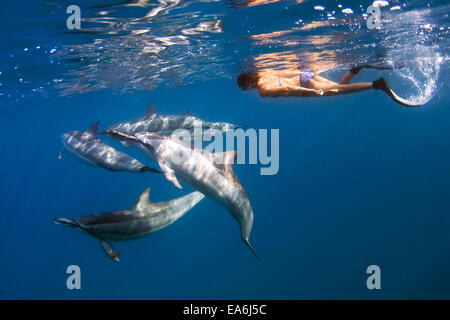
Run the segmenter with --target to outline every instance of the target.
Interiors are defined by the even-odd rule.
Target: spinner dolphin
[[[73,219],[59,218],[55,218],[55,223],[76,228],[85,231],[101,241],[103,249],[108,256],[115,261],[119,261],[119,253],[115,252],[112,247],[110,241],[115,240],[129,240],[139,238],[164,228],[176,221],[180,218],[200,201],[204,198],[203,194],[197,191],[176,199],[163,202],[155,203],[151,202],[149,196],[150,189],[148,187],[140,196],[138,200],[131,209],[100,214],[77,217]]]
[[[154,105],[151,105],[145,113],[141,117],[137,119],[119,123],[106,128],[105,131],[111,130],[116,131],[130,135],[140,132],[149,132],[156,133],[160,135],[170,136],[178,129],[183,129],[187,130],[194,136],[199,133],[204,136],[207,132],[211,137],[242,126],[239,126],[223,122],[209,122],[190,115],[187,111],[180,115],[163,115],[156,113]],[[124,146],[130,147],[133,146],[125,141],[121,141]]]
[[[148,171],[160,173],[157,169],[150,168],[132,157],[109,146],[99,139],[97,135],[98,122],[94,122],[89,129],[83,132],[77,131],[69,131],[61,135],[61,138],[65,147],[70,153],[80,160],[91,165],[104,168],[113,171],[143,172]],[[62,152],[59,157],[61,159]]]
[[[253,211],[248,197],[242,185],[232,169],[232,165],[237,156],[237,152],[231,151],[220,153],[212,153],[187,145],[180,141],[169,137],[147,132],[141,132],[134,135],[129,135],[115,131],[109,129],[108,133],[120,140],[126,140],[135,144],[157,162],[166,178],[177,187],[181,188],[178,178],[214,200],[229,210],[240,226],[242,240],[250,249],[255,256],[259,259],[249,241],[253,223]]]

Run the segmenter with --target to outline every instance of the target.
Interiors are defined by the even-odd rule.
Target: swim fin
[[[400,69],[405,67],[405,64],[393,62],[384,62],[386,63],[372,64],[368,64],[363,66],[364,68],[382,70],[389,70]]]
[[[388,94],[394,102],[407,107],[419,107],[423,104],[410,101],[409,101],[400,97],[392,90],[390,86],[387,82],[387,81],[382,77],[377,80],[373,82],[373,87],[374,89],[381,90]]]
[[[384,63],[371,64],[359,65],[361,66],[356,66],[350,69],[351,74],[358,74],[361,69],[364,68],[368,69],[385,70],[389,70],[400,69],[405,67],[405,64],[401,63],[393,62],[382,62]]]

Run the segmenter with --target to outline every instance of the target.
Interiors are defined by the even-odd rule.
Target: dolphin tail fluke
[[[120,141],[124,141],[139,142],[137,138],[131,135],[128,135],[124,133],[117,131],[109,129],[110,130],[106,130],[106,133],[119,140]]]
[[[246,129],[250,127],[250,125],[248,124],[238,124],[240,125],[235,125],[235,128],[233,129]]]
[[[259,256],[256,253],[256,252],[250,243],[248,239],[243,239],[244,243],[248,246],[251,251],[258,260],[261,260]]]
[[[110,135],[114,136],[115,131],[110,129],[105,129],[107,130],[99,131],[98,134],[103,135]],[[118,141],[126,148],[132,148],[133,146],[133,144],[127,141],[121,140]],[[119,138],[119,136],[117,135],[115,135],[116,138]]]
[[[146,166],[144,166],[143,168],[142,166],[141,172],[150,172],[162,174],[162,171],[161,171],[157,169]]]
[[[79,228],[80,227],[79,224],[72,220],[65,218],[55,218],[54,223],[57,224],[71,227],[75,228]]]

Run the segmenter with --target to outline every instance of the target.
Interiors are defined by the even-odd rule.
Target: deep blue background
[[[3,102],[0,109],[1,164],[0,169],[0,298],[51,298],[74,299],[86,298],[205,299],[390,298],[450,298],[450,199],[448,195],[450,184],[450,116],[448,91],[441,90],[431,102],[419,109],[409,109],[398,106],[380,92],[369,91],[353,95],[316,99],[260,98],[256,92],[242,92],[232,79],[212,80],[176,88],[160,88],[154,91],[120,95],[108,90],[60,98],[56,91],[46,97]],[[139,240],[114,244],[122,254],[120,264],[106,258],[97,240],[78,231],[54,225],[53,218],[57,216],[69,217],[129,208],[146,187],[151,187],[151,199],[156,202],[172,199],[192,191],[187,185],[180,191],[160,176],[149,174],[116,173],[84,166],[67,156],[57,160],[62,144],[59,137],[64,131],[74,129],[82,130],[98,119],[103,126],[138,116],[153,102],[159,112],[169,114],[190,110],[192,114],[207,120],[249,124],[255,128],[280,128],[280,172],[274,176],[259,176],[259,165],[238,165],[234,168],[250,198],[254,210],[255,220],[251,241],[262,260],[258,262],[241,242],[238,226],[226,210],[209,199],[203,200],[179,221],[166,229]],[[372,264],[380,265],[382,274],[382,291],[369,291],[366,287],[366,267]],[[80,265],[82,275],[82,289],[70,291],[66,288],[66,267],[72,264]],[[364,70],[359,79],[376,79],[383,73]],[[448,69],[443,68],[440,83],[447,80]],[[149,161],[139,153],[132,153],[144,161]],[[2,58],[8,55],[7,48],[2,51]]]

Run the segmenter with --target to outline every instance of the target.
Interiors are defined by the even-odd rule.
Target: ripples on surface
[[[81,8],[82,18],[82,29],[76,32],[64,30],[70,44],[70,37],[82,36],[79,44],[50,47],[40,51],[52,62],[59,65],[52,74],[52,79],[40,79],[14,67],[14,63],[31,52],[23,50],[8,60],[9,64],[1,71],[0,80],[15,88],[30,90],[37,93],[45,91],[44,87],[56,85],[61,95],[73,94],[109,88],[122,92],[132,92],[138,90],[152,90],[161,85],[174,86],[220,77],[234,78],[238,72],[250,69],[286,70],[297,69],[299,65],[307,65],[317,72],[344,68],[361,63],[375,63],[381,59],[407,63],[407,67],[394,72],[405,82],[410,98],[427,100],[435,94],[441,64],[447,60],[449,27],[448,20],[449,5],[444,1],[435,1],[430,6],[420,1],[376,1],[382,11],[382,24],[380,30],[369,30],[366,25],[366,3],[353,2],[342,5],[334,1],[278,1],[274,0],[244,1],[216,1],[212,0],[196,1],[169,0],[149,1],[142,0],[107,4],[103,3]]]

